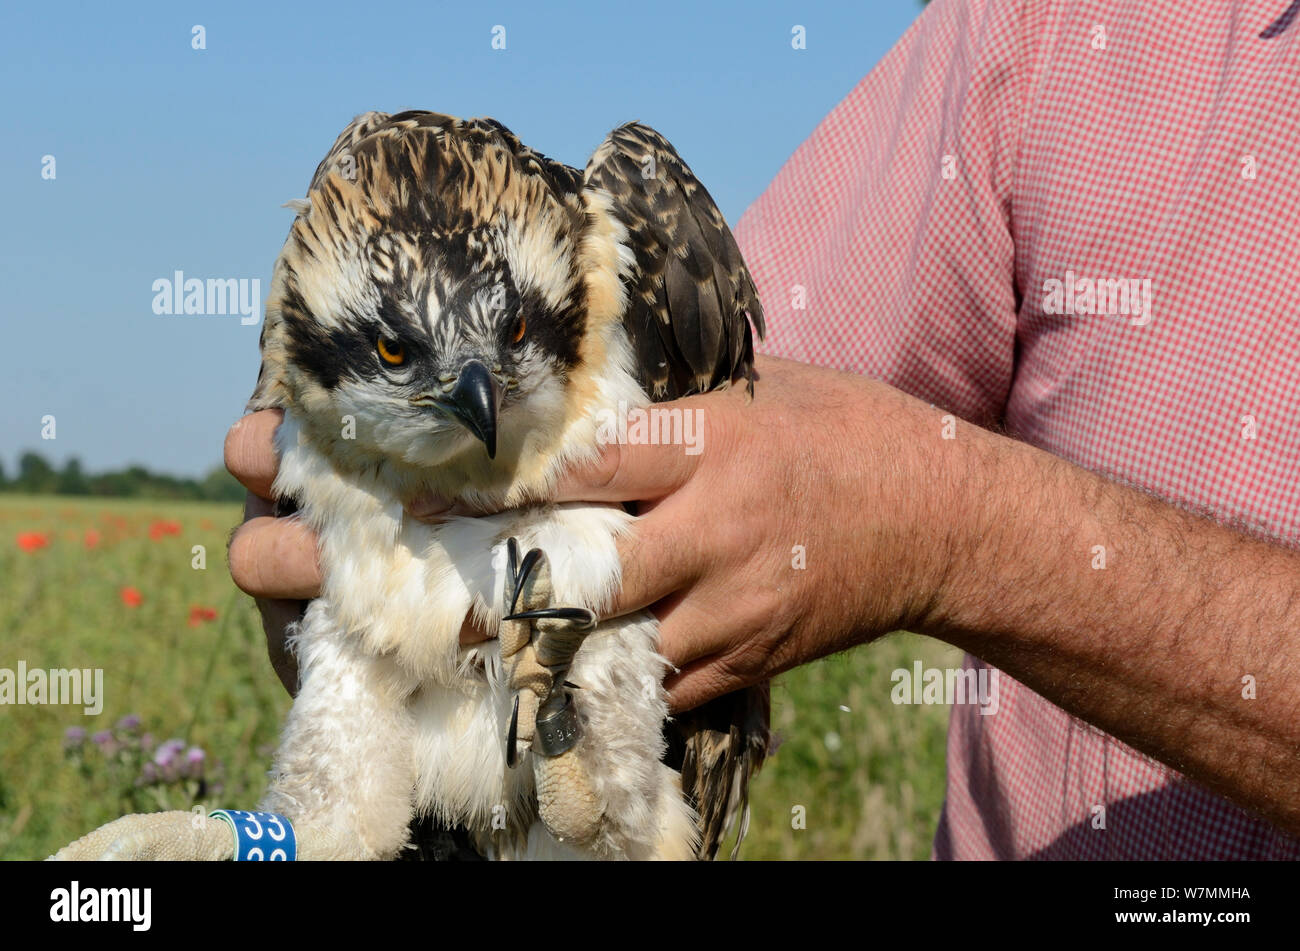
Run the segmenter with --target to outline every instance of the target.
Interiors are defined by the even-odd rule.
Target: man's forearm
[[[1300,835],[1300,553],[1254,539],[1102,478],[1023,444],[966,425],[943,450],[948,508],[949,545],[947,574],[922,628],[1004,670],[1054,703]]]

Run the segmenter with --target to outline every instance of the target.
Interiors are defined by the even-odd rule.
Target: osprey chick
[[[599,453],[598,428],[610,412],[753,380],[750,320],[762,335],[762,308],[733,238],[711,197],[664,138],[635,122],[614,130],[580,172],[527,148],[499,122],[414,111],[363,114],[346,127],[316,171],[277,263],[261,341],[263,363],[250,409],[283,408],[276,494],[292,500],[319,537],[323,589],[293,633],[301,680],[261,808],[292,820],[302,858],[392,858],[406,846],[413,817],[465,829],[478,852],[493,857],[712,858],[734,817],[747,815],[747,781],[767,752],[767,686],[740,692],[668,721],[656,620],[647,612],[597,623],[620,579],[616,540],[637,524],[621,507],[541,503],[562,471]],[[404,503],[431,493],[502,513],[430,526],[405,516]],[[457,643],[463,620],[470,615],[498,637],[471,649]]]

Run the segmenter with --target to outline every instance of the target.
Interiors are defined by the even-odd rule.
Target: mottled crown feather
[[[550,317],[533,325],[563,362],[573,362],[583,327],[583,273],[578,254],[587,216],[581,194],[582,174],[527,147],[499,123],[489,119],[463,120],[431,112],[369,113],[357,117],[343,130],[313,175],[307,197],[294,207],[298,211],[276,269],[262,340],[264,364],[252,405],[279,405],[294,395],[283,386],[294,358],[324,357],[321,351],[333,348],[346,358],[345,342],[327,331],[358,323],[358,315],[386,314],[391,319],[417,320],[411,305],[433,295],[438,301],[478,274],[492,275],[506,290]]]

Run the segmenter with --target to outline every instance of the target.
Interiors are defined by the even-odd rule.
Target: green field
[[[175,736],[206,751],[209,782],[220,760],[220,793],[207,789],[206,804],[250,809],[262,793],[269,754],[290,701],[267,663],[256,610],[230,581],[225,566],[225,539],[240,515],[237,505],[0,496],[0,668],[103,668],[104,708],[96,717],[70,706],[0,705],[0,859],[41,859],[64,844],[128,810],[186,806],[196,783],[139,784],[129,750],[106,757],[90,742],[80,759],[64,754],[65,730],[109,731],[123,716],[136,714],[157,743]],[[946,706],[894,706],[890,701],[890,671],[921,659],[928,667],[960,664],[958,651],[914,635],[894,635],[881,643],[807,666],[778,679],[773,688],[773,725],[782,745],[752,787],[752,819],[742,858],[926,858],[943,795]],[[195,545],[206,549],[206,569],[193,567]]]

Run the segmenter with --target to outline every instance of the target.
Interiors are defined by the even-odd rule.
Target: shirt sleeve
[[[1036,54],[1031,44],[1050,24],[1025,22],[1047,16],[1036,4],[1006,0],[940,0],[927,8],[895,47],[817,127],[737,225],[736,236],[759,290],[769,330],[760,352],[872,376],[972,421],[988,424],[1001,418],[1014,373],[1017,295],[1010,211],[1018,136]]]

